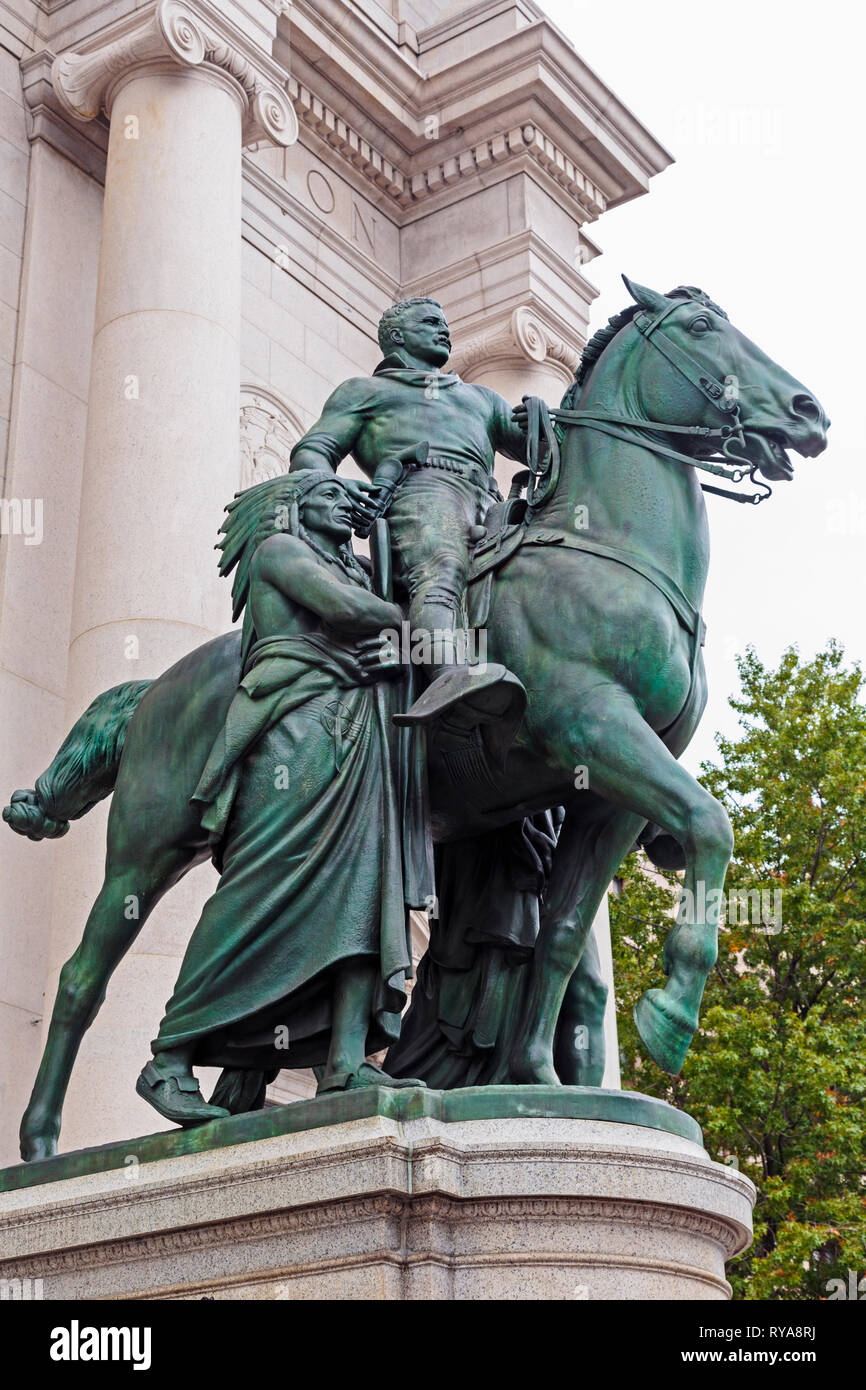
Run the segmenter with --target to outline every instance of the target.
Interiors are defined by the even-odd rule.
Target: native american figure
[[[281,1066],[322,1066],[319,1092],[395,1082],[364,1058],[397,1038],[411,963],[407,906],[423,904],[427,892],[425,840],[407,846],[404,836],[400,744],[409,740],[391,726],[396,693],[387,680],[405,676],[398,664],[384,660],[379,632],[400,620],[400,609],[371,592],[371,580],[351,552],[351,502],[340,479],[309,472],[271,480],[237,497],[223,526],[221,570],[236,573],[233,594],[236,618],[243,612],[242,677],[193,797],[211,838],[220,880],[191,937],[176,986],[136,1089],[165,1117],[183,1125],[217,1117],[252,1103]],[[191,1068],[198,1063],[226,1067],[211,1106],[204,1104]]]

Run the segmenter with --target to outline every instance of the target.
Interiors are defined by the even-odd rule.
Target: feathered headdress
[[[308,469],[266,480],[236,495],[226,508],[226,513],[215,548],[220,551],[219,571],[222,578],[236,570],[232,588],[233,622],[243,614],[242,661],[246,658],[255,636],[251,616],[247,608],[252,560],[259,546],[272,535],[283,532],[302,538],[314,551],[333,563],[334,557],[325,555],[313,536],[305,530],[301,522],[301,510],[304,500],[318,487],[324,484],[343,481],[334,474]],[[349,543],[341,548],[337,562],[345,572],[365,587],[370,588],[369,580],[354,556]]]
[[[334,475],[312,470],[303,470],[266,480],[237,494],[228,505],[215,548],[220,551],[219,572],[223,578],[236,569],[232,590],[233,622],[238,620],[248,601],[251,563],[256,550],[270,536],[282,532],[298,535],[300,530],[300,504],[303,498],[319,485],[334,481]]]

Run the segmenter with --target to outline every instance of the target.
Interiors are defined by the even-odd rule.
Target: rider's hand
[[[512,409],[512,420],[521,430],[525,435],[527,431],[527,409],[525,404],[521,403]]]

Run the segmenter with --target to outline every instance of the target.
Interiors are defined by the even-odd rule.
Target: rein
[[[745,445],[737,408],[736,424],[717,428],[705,426],[687,426],[644,420],[638,417],[618,416],[589,411],[557,409],[548,412],[557,425],[591,428],[629,443],[643,442],[655,454],[670,458],[694,468],[720,477],[736,485],[748,476],[753,484],[764,491],[749,493],[737,493],[707,484],[701,484],[702,490],[741,503],[761,504],[773,491],[766,482],[756,477],[757,466],[742,460],[746,467],[732,466],[732,461],[740,456],[729,451],[733,445]],[[670,448],[647,436],[647,431],[681,434],[721,443],[721,453],[698,458]],[[642,432],[645,438],[640,442],[618,425]]]
[[[683,299],[672,300],[654,318],[646,311],[637,312],[632,322],[641,334],[721,413],[733,422],[719,427],[678,425],[592,410],[548,409],[539,398],[523,397],[527,412],[527,464],[531,476],[527,491],[527,505],[534,511],[556,491],[561,465],[559,444],[552,425],[589,428],[629,443],[641,442],[656,454],[722,478],[736,486],[747,476],[760,492],[740,493],[702,483],[701,490],[741,503],[759,504],[773,493],[768,484],[755,476],[758,467],[732,449],[746,449],[738,402],[732,398],[725,386],[701,367],[690,356],[657,330],[670,314],[682,306]],[[711,451],[703,459],[674,449],[652,438],[651,431],[695,437],[711,443]],[[643,437],[639,442],[622,427],[639,432]],[[547,450],[546,462],[542,464],[542,438]]]

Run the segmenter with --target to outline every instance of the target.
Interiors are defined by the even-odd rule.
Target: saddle
[[[521,494],[531,478],[528,470],[520,470],[513,478],[508,498],[492,507],[485,520],[487,535],[474,548],[469,572],[467,594],[467,611],[470,628],[484,627],[488,617],[494,575],[519,549],[525,537],[528,504]]]
[[[497,572],[525,542],[527,524],[533,513],[552,497],[558,485],[561,463],[559,438],[546,403],[540,397],[524,396],[522,402],[526,417],[526,468],[514,475],[508,497],[504,503],[491,509],[487,519],[488,535],[474,550],[469,574],[467,604],[470,627],[482,626],[488,618],[493,576]]]

